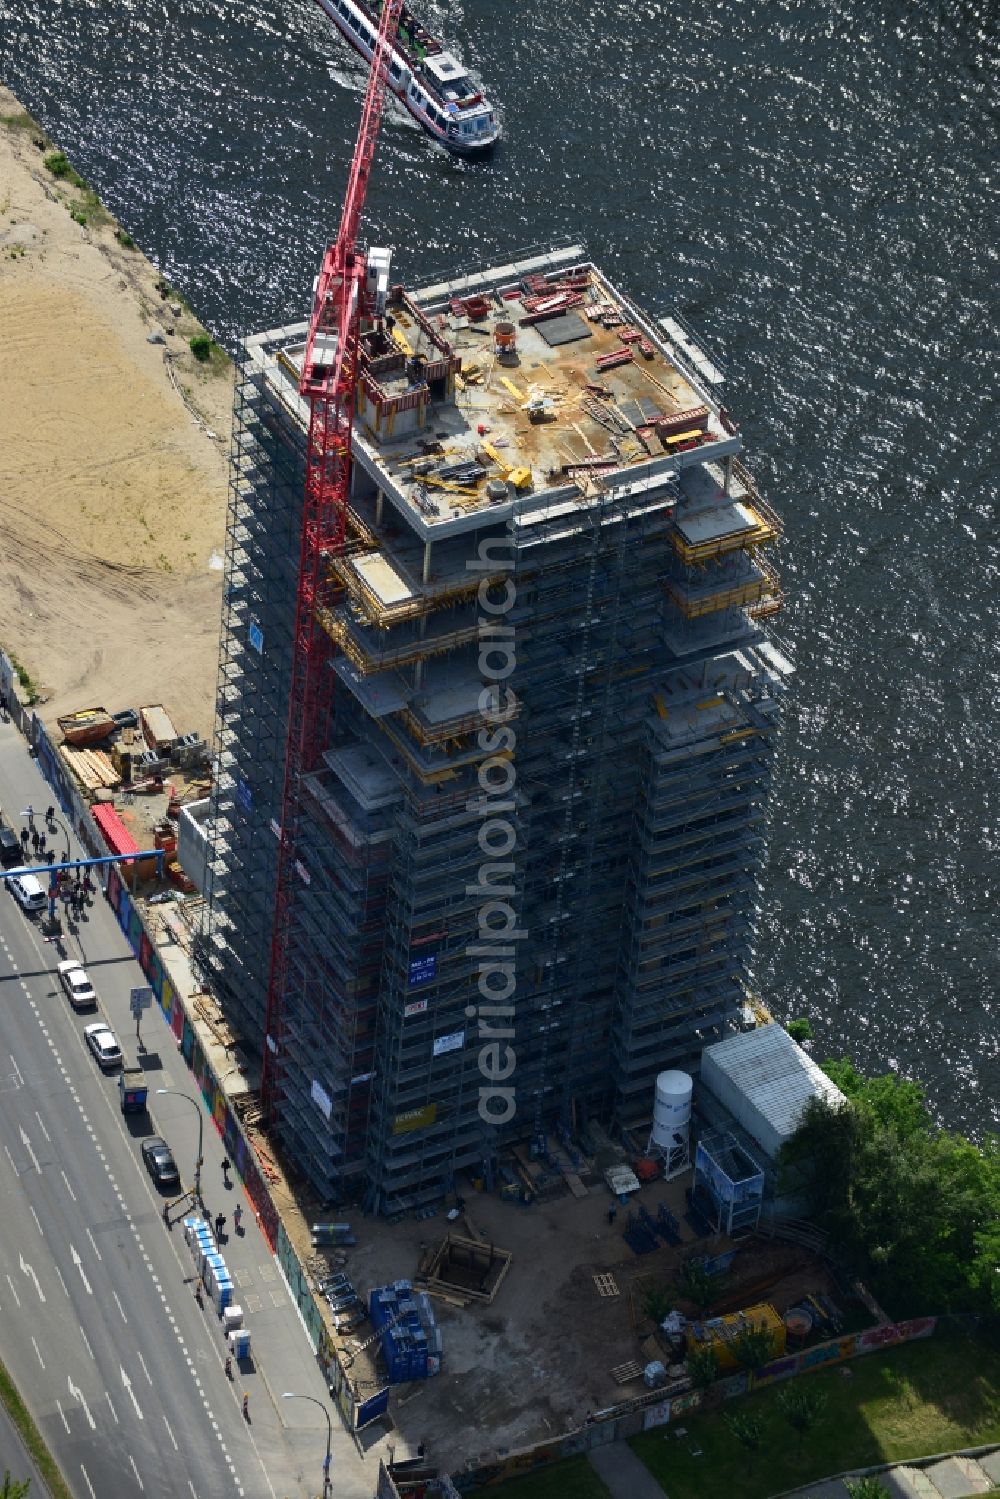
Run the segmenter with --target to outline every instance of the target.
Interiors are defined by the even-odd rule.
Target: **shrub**
[[[119,244],[125,249],[132,250],[136,248],[136,242],[130,234],[123,229],[120,228],[115,231],[115,237]]]
[[[62,150],[54,150],[44,157],[44,165],[51,174],[58,179],[66,181],[76,187],[85,187],[85,181],[75,170]]]
[[[707,1390],[716,1380],[718,1373],[716,1354],[711,1346],[694,1347],[689,1353],[687,1360],[688,1372],[696,1389]]]
[[[800,1017],[789,1021],[785,1028],[789,1036],[800,1044],[804,1041],[814,1039],[811,1024],[807,1017]]]
[[[199,333],[192,336],[189,341],[189,346],[194,357],[200,362],[204,363],[208,361],[211,355],[213,347],[213,340],[206,333]]]

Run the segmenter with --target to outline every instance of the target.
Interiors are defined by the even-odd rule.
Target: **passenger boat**
[[[114,719],[103,707],[93,707],[57,718],[57,723],[67,743],[79,747],[84,747],[101,741],[109,736],[114,730],[116,726]]]
[[[458,156],[472,157],[484,154],[493,148],[499,136],[495,110],[457,57],[449,51],[421,25],[404,6],[397,37],[391,45],[387,88],[432,137]],[[371,61],[379,27],[378,14],[362,0],[316,0],[361,57]]]

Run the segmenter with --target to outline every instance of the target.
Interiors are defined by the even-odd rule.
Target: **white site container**
[[[749,1032],[736,1034],[703,1050],[700,1081],[752,1137],[771,1160],[775,1159],[782,1145],[794,1134],[806,1106],[812,1098],[824,1098],[836,1108],[846,1101],[843,1094],[781,1026],[772,1022]]]

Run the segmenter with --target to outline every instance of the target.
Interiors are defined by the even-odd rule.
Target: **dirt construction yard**
[[[50,149],[11,93],[0,88],[0,523],[0,641],[31,677],[45,721],[78,707],[163,702],[183,730],[211,734],[219,626],[232,382],[230,367],[219,352],[203,367],[190,354],[188,339],[200,327],[185,307],[176,315],[157,290],[158,273],[139,252],[116,239],[116,226],[85,189],[52,175],[43,163]],[[163,343],[146,341],[156,331]]]
[[[645,1364],[639,1338],[653,1329],[643,1310],[645,1289],[674,1282],[681,1258],[694,1251],[715,1255],[735,1246],[726,1238],[700,1242],[681,1220],[682,1244],[637,1257],[621,1237],[628,1211],[622,1208],[613,1227],[607,1224],[609,1192],[600,1184],[584,1198],[565,1197],[524,1207],[462,1187],[474,1229],[514,1255],[493,1305],[460,1308],[432,1299],[443,1337],[443,1372],[437,1377],[396,1388],[391,1405],[397,1454],[413,1453],[422,1441],[437,1467],[449,1472],[570,1430],[597,1410],[646,1391],[641,1379],[619,1385],[610,1371],[630,1361]],[[808,1291],[834,1293],[823,1265],[796,1246],[754,1239],[744,1242],[725,1285],[718,1311],[767,1299],[782,1312]],[[432,1219],[394,1224],[348,1213],[359,1240],[345,1267],[360,1291],[414,1275],[424,1247],[440,1243],[449,1227],[465,1234],[461,1219],[450,1226],[442,1212]],[[682,1220],[687,1177],[645,1186],[639,1197],[654,1216],[662,1201]],[[593,1276],[611,1271],[618,1294],[602,1298]],[[295,1229],[286,1212],[285,1222],[295,1240]],[[306,1233],[299,1252],[308,1254]]]

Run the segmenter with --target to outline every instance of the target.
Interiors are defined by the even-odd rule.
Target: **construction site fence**
[[[282,1269],[307,1334],[348,1428],[354,1431],[371,1419],[374,1403],[385,1403],[384,1392],[361,1394],[339,1360],[338,1351],[329,1336],[306,1273],[286,1231],[272,1197],[266,1169],[211,1064],[183,997],[169,974],[141,912],[116,867],[108,867],[104,892],[120,928],[152,989],[158,1008],[198,1086],[233,1168],[243,1184],[264,1237]],[[35,751],[40,769],[84,847],[96,858],[106,852],[99,839],[88,805],[83,801],[40,718],[20,704],[13,689],[17,673],[9,657],[0,650],[0,686],[14,722]]]
[[[701,1409],[710,1410],[725,1402],[785,1380],[910,1341],[932,1337],[939,1321],[936,1315],[890,1323],[847,1334],[775,1360],[753,1373],[741,1372],[714,1383],[707,1391],[689,1390],[662,1399],[655,1391],[595,1414],[576,1430],[450,1476],[448,1483],[461,1494],[468,1494],[517,1478],[544,1466],[682,1419],[689,1419]],[[436,1492],[430,1484],[427,1495]],[[397,1492],[406,1495],[405,1486]]]
[[[110,871],[106,894],[121,928],[154,993],[157,1003],[197,1084],[234,1169],[244,1185],[263,1235],[282,1269],[292,1297],[328,1385],[349,1430],[357,1431],[372,1418],[373,1399],[387,1404],[386,1392],[361,1392],[341,1362],[338,1351],[328,1333],[306,1271],[293,1246],[272,1197],[267,1170],[222,1085],[199,1038],[185,1000],[172,981],[142,916],[116,869]]]
[[[105,893],[120,926],[152,989],[161,1013],[200,1090],[207,1109],[222,1140],[234,1171],[241,1179],[264,1237],[282,1270],[307,1335],[348,1430],[355,1431],[374,1418],[374,1402],[387,1406],[387,1392],[361,1392],[351,1379],[326,1328],[306,1271],[292,1244],[271,1195],[267,1171],[212,1066],[188,1010],[186,1000],[173,983],[139,909],[116,869],[111,869]]]
[[[99,835],[92,819],[89,806],[84,800],[42,721],[36,713],[27,709],[17,700],[13,690],[13,669],[8,657],[0,652],[0,684],[13,721],[32,747],[39,767],[57,799],[61,811],[90,856],[99,857],[108,852]]]

